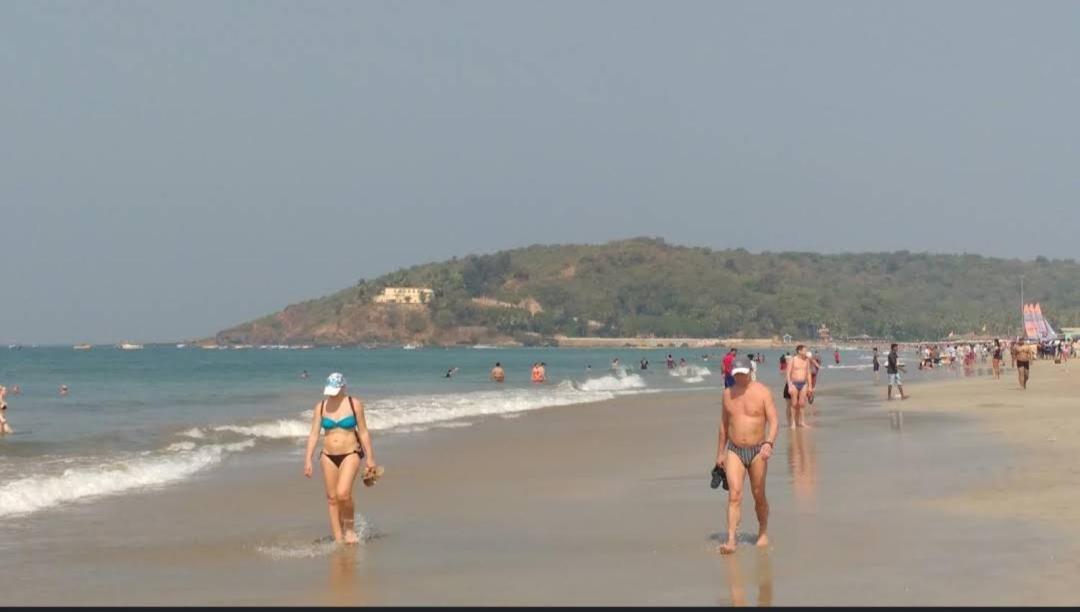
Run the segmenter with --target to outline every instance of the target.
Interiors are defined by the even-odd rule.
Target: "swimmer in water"
[[[445,378],[452,378],[454,374],[458,371],[458,367],[453,367],[448,370],[445,376]]]
[[[546,378],[546,374],[543,362],[539,363],[535,363],[532,369],[531,374],[531,382],[536,383],[541,383],[545,382]]]
[[[313,472],[313,454],[321,430],[326,430],[319,462],[323,473],[331,530],[336,543],[358,544],[359,538],[355,530],[354,507],[352,495],[354,483],[364,460],[363,479],[365,485],[373,486],[383,471],[376,465],[370,434],[366,424],[363,402],[347,394],[345,377],[339,373],[333,373],[327,378],[323,400],[314,406],[311,428],[307,441],[303,473],[309,479]]]
[[[67,396],[69,394],[69,390],[67,385],[66,384],[62,384],[59,388],[59,395],[63,397],[63,396]]]
[[[305,380],[309,378],[309,374],[308,374],[307,370],[303,370],[300,376],[301,378]]]
[[[494,366],[490,372],[490,380],[501,383],[504,382],[505,377],[505,373],[501,365],[501,362],[497,362]]]

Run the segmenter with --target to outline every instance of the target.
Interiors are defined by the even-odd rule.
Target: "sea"
[[[71,346],[0,348],[0,384],[20,386],[21,395],[8,397],[8,419],[15,431],[0,438],[0,517],[23,516],[67,504],[91,504],[102,498],[163,487],[228,467],[230,458],[242,454],[298,452],[311,428],[312,407],[319,401],[327,374],[337,371],[347,376],[349,392],[365,401],[367,424],[377,439],[380,434],[407,435],[433,428],[466,427],[482,418],[513,418],[526,411],[615,399],[623,396],[692,391],[719,395],[721,349],[680,349],[454,348],[320,348],[289,350],[180,348],[170,345],[127,350],[104,346],[75,351]],[[845,350],[838,365],[828,350],[821,382],[823,392],[830,384],[873,380],[869,350]],[[783,420],[778,350],[765,350],[758,378],[774,389]],[[546,363],[547,383],[530,383],[530,368],[536,362]],[[506,370],[506,383],[489,382],[489,370],[498,361]],[[687,364],[669,370],[664,363],[668,353]],[[907,376],[913,379],[952,373],[923,373],[911,367]],[[68,385],[69,395],[60,396],[59,385]]]

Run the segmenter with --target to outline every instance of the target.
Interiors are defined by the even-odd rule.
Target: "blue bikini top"
[[[353,415],[349,415],[339,421],[335,421],[332,419],[324,416],[322,419],[322,427],[327,430],[335,428],[339,428],[348,429],[355,428],[357,423],[355,418]]]
[[[357,421],[355,415],[355,410],[352,404],[352,399],[350,396],[349,399],[350,408],[354,412],[338,421],[323,415],[321,423],[323,429],[328,430],[336,428],[349,429],[355,428],[357,425]],[[325,399],[323,405],[323,409],[325,409]]]

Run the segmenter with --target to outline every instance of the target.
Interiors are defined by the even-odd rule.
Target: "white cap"
[[[324,388],[324,395],[331,396],[337,396],[340,390],[346,386],[346,381],[344,375],[336,372],[329,375],[326,382],[326,386]]]

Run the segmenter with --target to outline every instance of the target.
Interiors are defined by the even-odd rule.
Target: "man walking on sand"
[[[779,431],[777,414],[771,392],[763,384],[750,380],[751,367],[748,358],[741,357],[734,360],[732,371],[736,383],[723,391],[716,466],[725,473],[729,495],[727,517],[727,540],[720,548],[721,554],[735,553],[737,543],[736,532],[740,521],[742,495],[745,477],[748,472],[760,531],[755,545],[762,547],[769,546],[767,533],[769,508],[765,492],[767,462],[772,454]]]
[[[1036,346],[1026,343],[1025,339],[1020,338],[1016,346],[1015,351],[1016,368],[1017,368],[1019,382],[1022,388],[1026,390],[1026,385],[1029,379],[1030,373],[1030,363],[1036,358]]]
[[[898,343],[892,343],[887,358],[886,370],[889,377],[889,381],[887,395],[887,400],[892,400],[892,388],[895,384],[902,400],[907,398],[903,391],[900,372],[904,370],[904,366],[899,363],[898,350]]]
[[[787,369],[785,381],[787,397],[788,397],[787,412],[788,423],[791,428],[800,427],[807,427],[804,412],[809,402],[809,398],[817,382],[812,367],[813,363],[811,358],[806,355],[805,346],[800,344],[796,347],[794,356]]]

